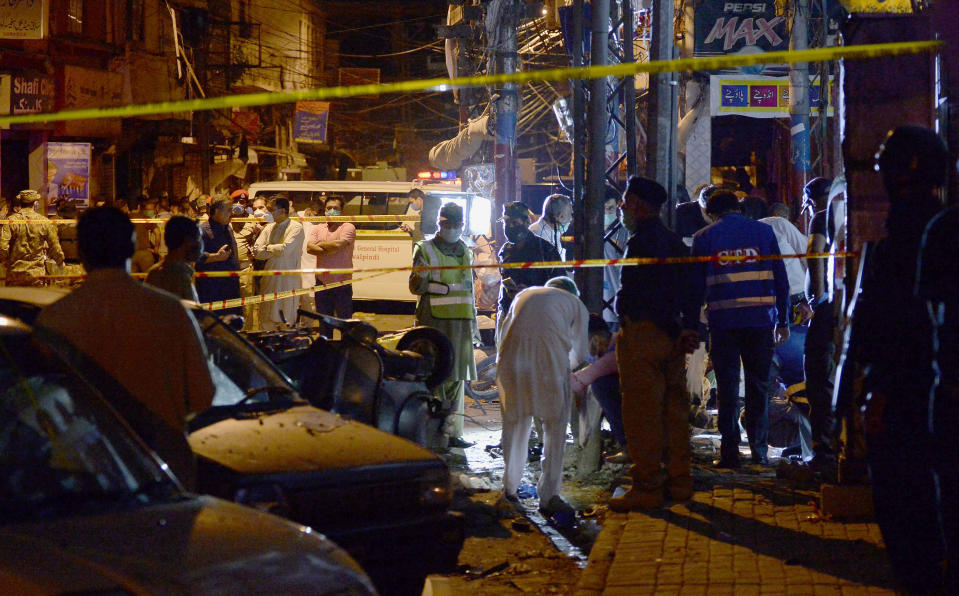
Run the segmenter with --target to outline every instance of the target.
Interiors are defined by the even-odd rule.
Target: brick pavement
[[[818,492],[791,488],[785,480],[776,480],[773,470],[748,467],[736,472],[719,472],[698,464],[693,468],[696,492],[692,501],[648,512],[609,513],[579,583],[575,594],[608,596],[652,594],[711,594],[855,595],[893,594],[893,582],[878,527],[873,521],[842,522],[824,519],[818,513]]]

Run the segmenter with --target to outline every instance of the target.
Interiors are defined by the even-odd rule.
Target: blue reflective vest
[[[752,260],[722,263],[712,262],[703,264],[698,268],[699,274],[698,286],[705,295],[708,322],[711,329],[728,329],[784,325],[788,323],[789,303],[789,286],[783,260]],[[731,212],[693,236],[692,256],[718,256],[731,255],[744,256],[779,255],[780,251],[774,232],[770,226]]]

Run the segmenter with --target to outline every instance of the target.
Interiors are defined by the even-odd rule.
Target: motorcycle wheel
[[[498,398],[499,392],[496,382],[496,355],[494,354],[477,363],[477,379],[467,382],[465,386],[465,394],[475,400],[490,402]]]
[[[401,351],[408,350],[433,359],[434,363],[432,372],[428,378],[424,380],[427,387],[431,390],[438,386],[447,380],[453,369],[453,347],[448,337],[440,331],[434,328],[425,326],[411,329],[402,336],[396,346],[396,350]]]

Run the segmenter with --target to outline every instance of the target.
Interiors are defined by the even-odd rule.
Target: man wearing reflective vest
[[[738,468],[740,435],[738,400],[741,362],[745,375],[745,413],[744,420],[753,464],[767,464],[768,406],[769,375],[774,349],[788,338],[789,284],[783,260],[760,260],[756,257],[780,254],[776,236],[769,225],[748,219],[739,212],[738,198],[730,191],[720,191],[708,196],[706,211],[716,222],[693,235],[692,256],[740,257],[744,260],[707,262],[698,266],[694,289],[698,297],[705,297],[710,338],[710,356],[716,375],[721,441],[720,459],[715,464],[722,468]]]
[[[443,429],[443,434],[449,447],[464,448],[473,445],[462,437],[463,427],[465,382],[477,378],[472,346],[476,315],[473,290],[473,274],[471,269],[443,269],[428,271],[412,271],[409,280],[409,290],[420,297],[415,312],[415,324],[431,326],[445,333],[452,342],[454,353],[453,369],[447,381],[434,390],[437,397],[451,408]],[[439,230],[432,238],[414,244],[413,267],[467,266],[472,264],[472,252],[461,239],[464,223],[463,208],[454,203],[445,203],[440,210],[438,220]]]

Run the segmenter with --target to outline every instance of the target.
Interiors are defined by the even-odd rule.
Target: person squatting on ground
[[[572,373],[570,380],[573,394],[588,400],[590,395],[596,400],[610,426],[612,434],[620,451],[607,457],[606,461],[613,463],[625,463],[631,461],[626,450],[626,437],[623,429],[622,412],[622,402],[615,350],[615,340],[603,318],[594,313],[590,314],[588,331],[590,362],[587,366]],[[584,395],[588,387],[589,393]]]
[[[264,270],[291,270],[300,269],[303,244],[305,240],[303,228],[300,223],[289,218],[290,202],[288,198],[282,196],[274,199],[272,212],[273,222],[266,225],[256,240],[254,247],[254,258],[265,262]],[[265,331],[277,330],[295,324],[298,299],[297,295],[277,300],[261,303],[260,308],[260,323]],[[261,280],[261,293],[267,294],[298,289],[302,288],[302,281],[299,275],[264,276]]]
[[[688,265],[675,264],[658,266],[629,266],[622,269],[621,288],[615,303],[622,325],[615,344],[622,396],[622,415],[627,449],[633,462],[630,472],[633,480],[632,486],[624,495],[610,499],[609,506],[612,511],[652,508],[664,503],[664,488],[673,500],[687,500],[692,494],[688,421],[690,404],[685,375],[685,359],[700,343],[698,330],[701,305],[689,284],[692,277]],[[659,212],[668,198],[665,189],[653,180],[634,176],[628,180],[623,203],[624,223],[631,232],[625,257],[666,258],[688,256],[681,237],[664,227]]]
[[[788,277],[782,260],[761,261],[749,259],[756,256],[780,255],[777,239],[771,226],[741,216],[736,195],[729,191],[716,191],[708,197],[707,213],[717,221],[694,235],[691,255],[698,257],[740,256],[746,260],[710,262],[694,266],[697,305],[705,298],[710,337],[710,356],[716,376],[721,442],[720,458],[716,464],[723,469],[740,467],[739,447],[740,439],[738,398],[740,379],[740,364],[745,374],[745,410],[744,423],[754,464],[768,464],[767,453],[769,377],[774,348],[788,339],[790,307]]]
[[[308,240],[307,248],[308,254],[316,256],[311,268],[352,269],[356,230],[355,226],[348,222],[318,223],[312,227]],[[315,292],[314,297],[316,311],[321,314],[331,315],[343,319],[350,319],[353,315],[353,286],[349,284]],[[327,285],[350,280],[351,273],[315,273],[315,285]],[[324,206],[324,215],[328,217],[341,216],[343,208],[343,201],[341,197],[327,197]],[[331,337],[332,331],[325,324],[320,326],[324,335]]]
[[[0,260],[3,264],[7,275],[6,285],[46,285],[42,277],[48,274],[48,262],[52,262],[61,267],[64,261],[64,254],[59,243],[56,226],[33,223],[13,223],[0,226]],[[19,206],[19,211],[8,216],[11,221],[50,221],[35,211],[35,206],[41,197],[36,190],[24,190],[17,193],[16,202]]]
[[[200,229],[195,220],[178,215],[170,218],[165,226],[164,241],[167,247],[167,253],[162,260],[148,271],[145,282],[153,287],[161,289],[181,298],[195,302],[199,301],[197,291],[194,285],[194,269],[192,265],[199,257],[202,251],[202,243]]]
[[[197,261],[197,272],[236,272],[240,270],[239,251],[237,241],[231,225],[233,214],[233,201],[225,195],[217,195],[207,205],[210,219],[199,224],[203,244],[201,254]],[[216,277],[206,278],[200,277],[196,283],[197,293],[201,302],[210,302],[241,298],[239,277]],[[217,315],[224,316],[230,314],[241,315],[243,311],[241,306],[218,310]]]
[[[945,594],[959,594],[959,511],[956,506],[959,501],[959,452],[955,447],[955,432],[959,425],[959,257],[959,207],[954,207],[938,215],[927,227],[920,252],[917,291],[920,298],[925,301],[934,327],[934,356],[933,367],[937,375],[933,398],[932,414],[935,457],[933,461],[938,475],[940,493],[939,507],[946,547]]]
[[[887,236],[873,245],[864,246],[865,260],[861,265],[861,290],[855,304],[848,345],[841,373],[840,391],[851,385],[862,387],[854,397],[863,407],[863,420],[875,513],[899,587],[907,593],[935,593],[941,589],[941,563],[944,555],[937,503],[937,489],[933,463],[939,455],[934,448],[930,423],[930,395],[934,387],[933,350],[933,329],[925,304],[915,293],[917,262],[924,228],[943,207],[938,188],[945,183],[948,157],[944,142],[931,130],[915,126],[901,126],[891,133],[879,149],[878,166],[890,203],[886,224]],[[949,440],[945,453],[955,453],[954,439]],[[941,288],[955,288],[955,279],[944,282]],[[956,501],[944,502],[944,508],[955,509]],[[929,286],[923,281],[920,286],[926,292]]]
[[[516,500],[518,487],[527,461],[529,435],[533,417],[540,419],[544,428],[542,470],[537,486],[540,508],[547,512],[568,508],[559,495],[562,483],[563,457],[571,408],[570,371],[586,360],[588,353],[587,335],[589,314],[579,297],[575,283],[569,277],[558,277],[547,281],[546,286],[529,288],[519,293],[513,301],[502,325],[500,347],[497,358],[497,374],[502,412],[502,432],[501,441],[504,459],[503,493],[508,500]]]
[[[175,296],[139,283],[130,276],[131,258],[135,249],[134,227],[127,215],[112,207],[99,207],[83,212],[78,223],[78,248],[88,276],[83,285],[41,311],[36,322],[37,327],[54,334],[63,341],[56,343],[58,350],[74,349],[106,371],[129,393],[130,401],[122,392],[110,393],[111,403],[144,441],[169,465],[183,483],[189,485],[193,476],[193,457],[184,436],[188,416],[211,406],[215,389],[207,362],[207,352],[196,321]],[[163,348],[163,366],[144,366],[144,361],[159,348]]]
[[[448,379],[434,390],[435,395],[451,410],[442,428],[447,444],[438,447],[466,448],[473,445],[463,438],[464,396],[466,382],[477,378],[475,361],[473,357],[472,342],[476,326],[476,315],[473,290],[473,273],[471,269],[435,269],[431,271],[412,271],[409,280],[410,293],[420,296],[415,313],[414,325],[427,325],[438,329],[448,336],[452,344],[454,354],[453,367]],[[443,205],[438,216],[439,231],[432,238],[414,244],[413,267],[446,266],[467,266],[472,264],[472,252],[461,239],[464,225],[463,207],[451,202]]]

